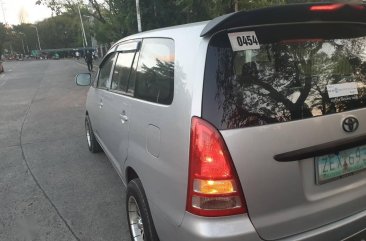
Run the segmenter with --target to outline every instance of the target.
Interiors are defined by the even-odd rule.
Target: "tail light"
[[[337,3],[336,4],[320,5],[315,5],[310,7],[310,10],[313,11],[326,11],[330,12],[332,11],[336,11],[346,6],[347,4]],[[349,6],[356,10],[361,10],[359,11],[365,10],[365,6],[356,4],[349,4],[351,5],[347,5],[348,7]]]
[[[335,11],[339,9],[344,7],[345,5],[346,4],[338,3],[337,4],[321,5],[315,5],[310,7],[310,10],[313,11]]]
[[[247,213],[245,201],[241,186],[230,155],[221,134],[209,123],[197,117],[193,117],[192,120],[191,132],[190,153],[189,176],[187,202],[187,211],[197,215],[211,217],[224,216]]]

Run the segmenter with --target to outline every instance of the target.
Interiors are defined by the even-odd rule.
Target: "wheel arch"
[[[132,180],[136,178],[140,179],[141,180],[138,175],[137,172],[131,167],[129,165],[126,169],[125,173],[126,175],[125,174],[126,184],[127,184]]]

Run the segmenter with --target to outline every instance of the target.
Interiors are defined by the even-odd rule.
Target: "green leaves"
[[[140,6],[142,21],[142,27],[143,31],[163,27],[206,20],[235,11],[236,7],[240,10],[246,10],[278,4],[284,4],[287,0],[140,0]],[[87,15],[94,16],[96,20],[93,30],[98,41],[105,42],[111,42],[123,37],[137,32],[136,7],[136,0],[88,0],[89,6],[84,8]],[[50,8],[57,16],[63,11],[67,13],[73,12],[73,4],[83,4],[78,0],[38,0],[37,4],[44,4]]]
[[[80,20],[78,15],[77,6],[80,6],[86,31],[87,39],[90,40],[90,36],[95,36],[98,42],[103,43],[111,43],[125,36],[137,33],[136,0],[90,0],[86,1],[80,0],[37,0],[36,4],[46,6],[52,10],[54,17],[45,20],[37,24],[40,33],[41,44],[43,48],[79,47],[82,45]],[[289,1],[300,1],[298,0],[140,0],[140,6],[143,31],[164,27],[212,19],[218,16],[232,12],[236,9],[241,10],[246,10],[280,4],[285,4]],[[34,29],[25,26],[20,27],[25,34],[30,49],[37,49]],[[5,32],[1,29],[5,26],[0,26],[0,43],[4,43],[3,36]]]

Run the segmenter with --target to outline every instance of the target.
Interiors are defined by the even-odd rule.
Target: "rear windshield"
[[[366,99],[366,26],[359,24],[309,24],[307,25],[295,25],[263,27],[219,33],[212,37],[208,48],[205,72],[202,113],[203,117],[221,129],[239,128],[291,121],[342,112],[365,107]],[[239,42],[242,48],[238,49],[231,45],[229,35],[239,36],[243,33],[250,33],[249,37],[242,38]]]

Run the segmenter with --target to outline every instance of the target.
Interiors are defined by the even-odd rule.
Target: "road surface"
[[[121,181],[104,154],[89,154],[84,134],[85,99],[88,88],[75,86],[74,75],[87,70],[86,66],[71,60],[41,60],[37,61],[10,62],[4,63],[5,73],[0,75],[0,241],[73,241],[77,240],[94,241],[129,241],[128,227],[126,223],[125,203],[125,190]]]

